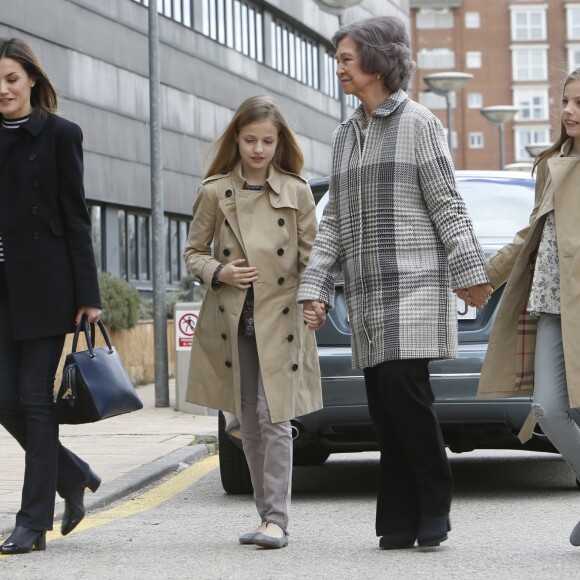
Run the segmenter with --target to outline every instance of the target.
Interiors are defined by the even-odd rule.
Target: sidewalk
[[[190,463],[208,453],[208,445],[197,441],[195,436],[218,436],[217,416],[205,416],[193,415],[174,410],[175,398],[174,380],[170,380],[170,408],[155,408],[155,389],[154,384],[138,387],[137,391],[145,407],[140,411],[85,425],[62,425],[60,429],[60,441],[89,463],[94,471],[103,479],[97,494],[87,493],[85,499],[87,509],[105,505],[146,485],[173,470],[181,463]],[[24,452],[6,431],[0,426],[0,535],[13,529],[15,516],[20,506],[22,481],[24,470]],[[60,519],[63,509],[63,501],[57,493],[56,514]]]

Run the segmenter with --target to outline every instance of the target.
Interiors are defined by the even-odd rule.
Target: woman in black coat
[[[0,39],[0,422],[26,451],[26,461],[21,508],[17,515],[14,531],[0,547],[2,554],[24,553],[45,548],[45,532],[52,529],[56,490],[66,500],[61,532],[66,536],[85,515],[83,500],[85,486],[95,492],[101,481],[87,464],[60,444],[54,409],[54,379],[64,344],[65,334],[71,332],[85,313],[90,323],[98,321],[101,313],[97,273],[92,244],[90,217],[84,200],[82,146],[82,132],[78,126],[56,115],[56,93],[30,46],[20,39]]]

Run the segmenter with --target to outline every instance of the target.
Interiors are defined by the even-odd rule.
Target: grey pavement
[[[102,506],[135,491],[181,466],[189,464],[215,450],[214,442],[218,431],[217,416],[194,415],[174,410],[175,384],[170,380],[170,407],[155,407],[155,388],[153,384],[138,387],[137,391],[145,407],[140,411],[85,425],[62,425],[60,429],[60,439],[63,444],[84,459],[102,479],[102,484],[95,494],[88,492],[85,497],[85,504],[88,510]],[[0,535],[13,529],[15,515],[19,509],[24,468],[24,452],[6,431],[0,426]],[[61,518],[63,510],[63,501],[57,494],[56,517]]]

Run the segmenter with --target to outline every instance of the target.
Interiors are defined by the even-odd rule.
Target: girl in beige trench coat
[[[270,97],[252,97],[241,104],[227,128],[215,144],[215,158],[199,191],[193,210],[193,219],[184,255],[188,268],[207,288],[193,340],[186,399],[190,402],[229,412],[241,419],[243,448],[248,462],[255,500],[261,523],[254,531],[243,534],[239,542],[271,548],[286,547],[292,471],[292,443],[290,419],[322,408],[320,373],[314,332],[305,325],[296,298],[300,275],[305,268],[317,230],[314,201],[309,185],[298,175],[303,165],[303,155],[277,104]]]
[[[571,414],[571,409],[580,408],[580,244],[580,98],[580,68],[566,78],[563,93],[560,136],[552,146],[538,156],[534,164],[537,174],[535,203],[528,226],[517,233],[515,240],[487,259],[486,268],[493,287],[497,288],[508,281],[492,332],[480,380],[478,398],[533,396],[532,412],[520,435],[522,442],[528,439],[536,422],[561,454],[575,474],[580,480],[580,431]],[[580,545],[580,522],[570,538],[573,545]]]

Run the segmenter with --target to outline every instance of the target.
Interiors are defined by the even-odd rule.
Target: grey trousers
[[[577,412],[570,409],[566,377],[561,327],[561,319],[559,315],[541,314],[538,323],[535,356],[533,410],[536,418],[543,431],[562,456],[576,476],[580,479],[580,429],[570,414]]]
[[[253,487],[256,507],[262,522],[273,522],[286,531],[288,527],[291,493],[293,447],[290,420],[274,424],[271,419],[260,370],[255,337],[238,336],[241,383],[241,428],[243,448],[248,464]]]

